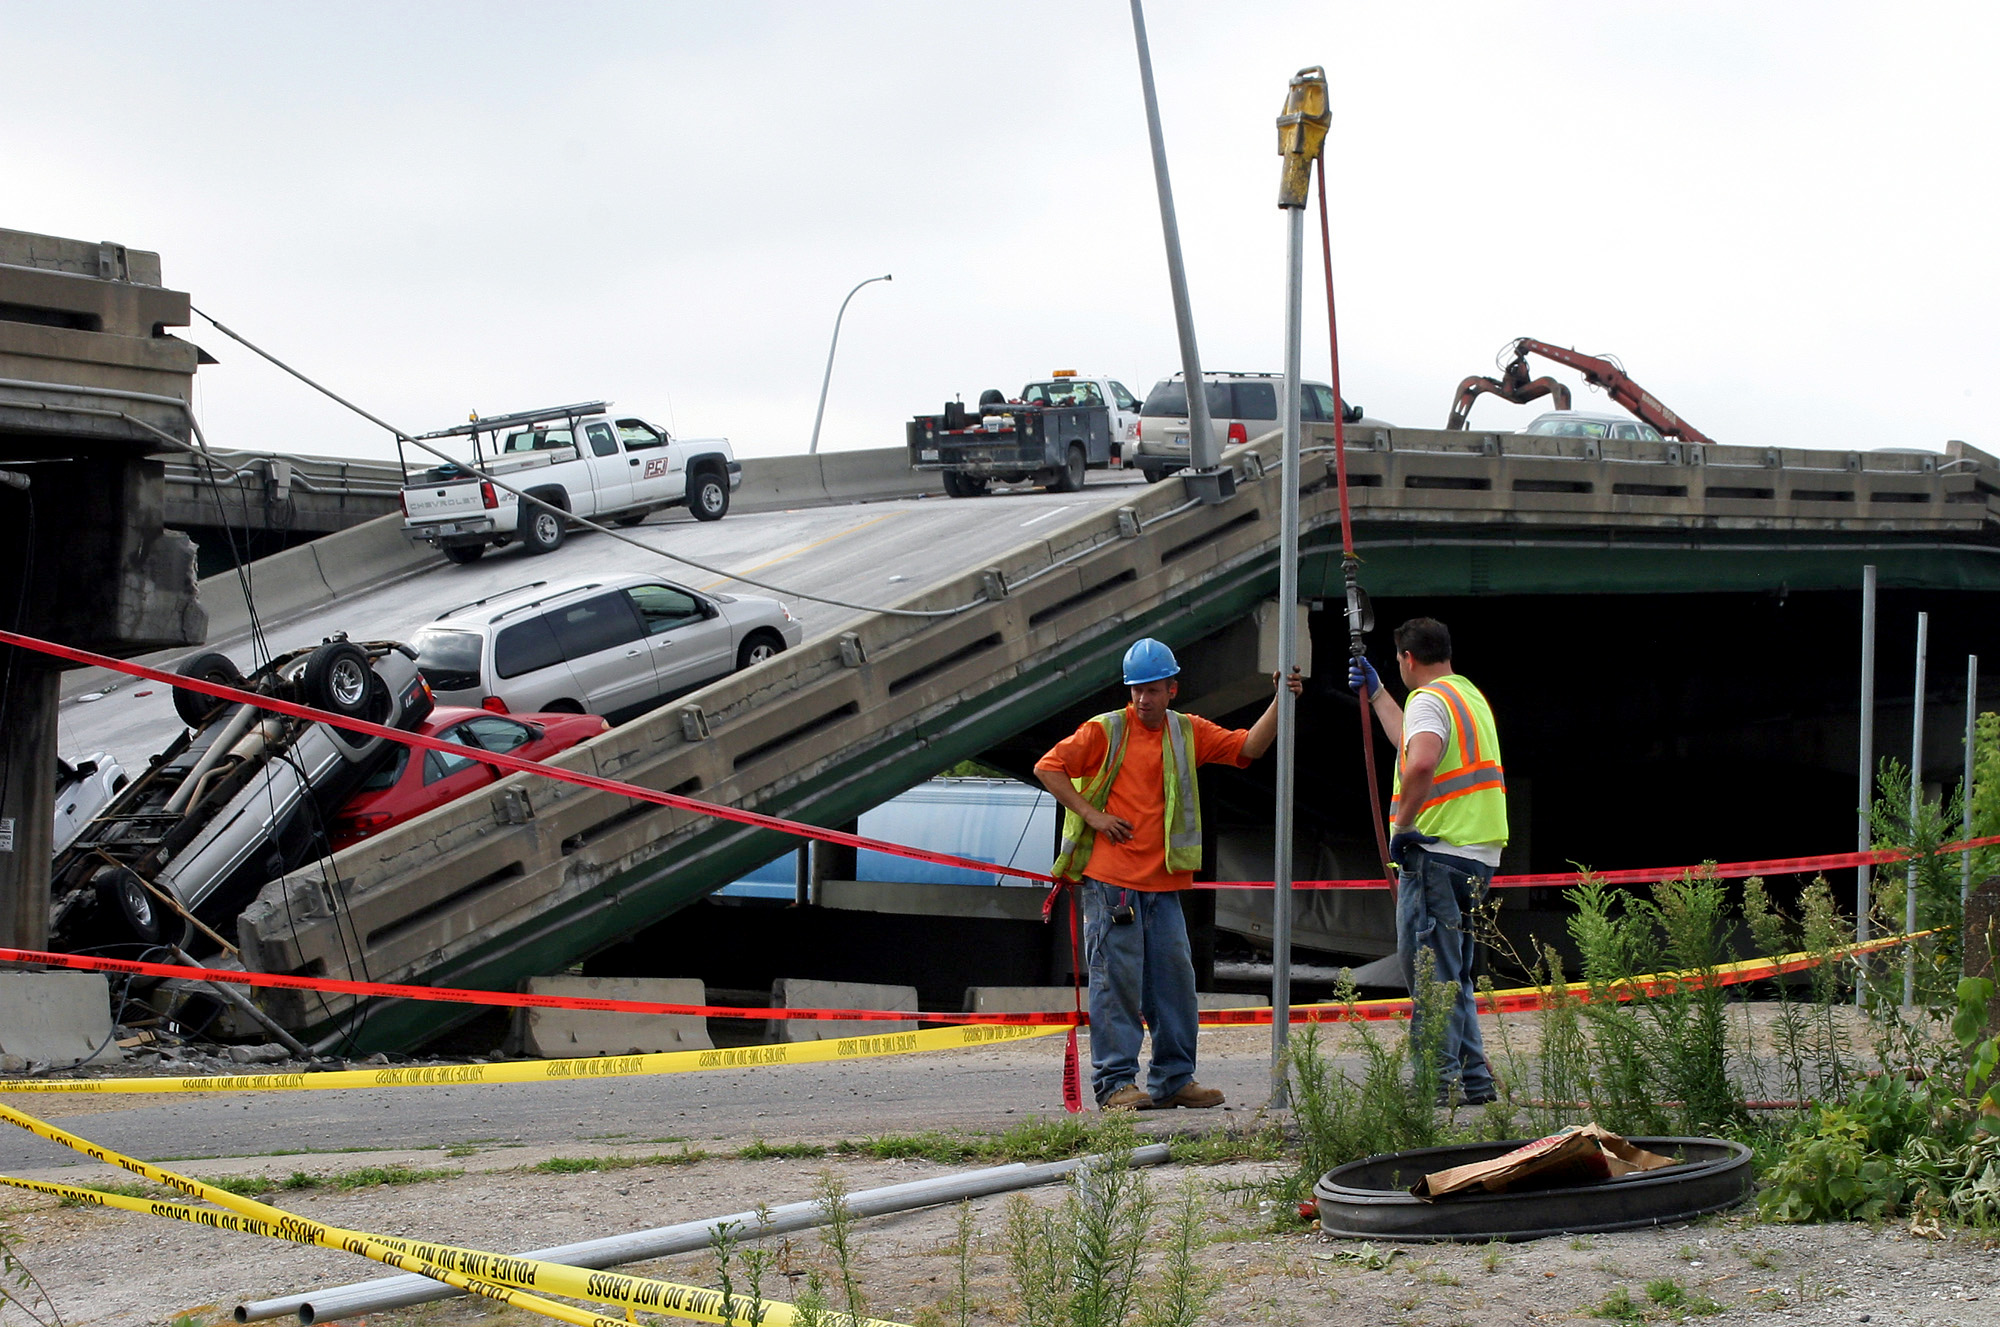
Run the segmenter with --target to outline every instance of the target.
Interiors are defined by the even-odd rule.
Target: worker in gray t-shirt
[[[1496,1097],[1476,1014],[1473,978],[1476,959],[1475,918],[1507,841],[1505,782],[1497,730],[1485,696],[1452,666],[1449,629],[1432,619],[1418,617],[1395,630],[1399,673],[1410,690],[1407,708],[1397,706],[1364,656],[1352,660],[1349,685],[1365,695],[1397,752],[1389,850],[1399,872],[1396,911],[1399,960],[1413,996],[1417,989],[1417,955],[1424,950],[1432,955],[1434,980],[1454,986],[1456,993],[1439,1054],[1438,1077],[1440,1103],[1484,1104]],[[1421,1042],[1419,1019],[1412,1018],[1413,1051]]]

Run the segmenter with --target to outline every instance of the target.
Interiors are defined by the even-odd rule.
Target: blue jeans
[[[1155,1101],[1171,1097],[1192,1081],[1196,1060],[1198,1012],[1193,965],[1179,893],[1130,890],[1086,878],[1080,886],[1088,976],[1092,1087],[1099,1105],[1118,1088],[1138,1081],[1138,1058],[1145,1029],[1152,1032],[1151,1058],[1146,1090]],[[1130,921],[1114,921],[1115,911],[1130,908]]]
[[[1398,958],[1413,998],[1417,989],[1417,954],[1420,947],[1433,955],[1432,981],[1454,985],[1455,995],[1438,1055],[1438,1090],[1446,1092],[1455,1084],[1461,1097],[1478,1098],[1493,1095],[1494,1087],[1475,1010],[1473,911],[1483,900],[1494,869],[1476,862],[1419,847],[1410,852],[1409,865],[1400,871],[1397,910]],[[1422,1029],[1413,1016],[1410,1031],[1413,1056],[1421,1044]]]

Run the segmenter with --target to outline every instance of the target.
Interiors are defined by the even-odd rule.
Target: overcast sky
[[[1126,0],[1057,3],[31,4],[0,0],[0,225],[153,249],[196,304],[399,426],[419,433],[485,414],[601,397],[693,436],[728,435],[745,455],[804,450],[839,301],[864,276],[895,275],[855,296],[842,333],[821,447],[896,446],[909,415],[1067,366],[1119,377],[1138,393],[1179,366]],[[1760,445],[1937,448],[1950,437],[2000,452],[1991,412],[2000,354],[1994,72],[2000,5],[1851,3],[1150,3],[1148,20],[1203,363],[1211,369],[1278,370],[1282,358],[1283,241],[1274,122],[1295,69],[1322,63],[1332,72],[1333,238],[1347,398],[1399,425],[1441,427],[1456,384],[1518,334],[1619,356],[1639,382],[1717,441]],[[186,333],[223,361],[200,372],[196,400],[215,445],[328,454],[389,455],[387,437],[198,324]],[[1308,299],[1307,370],[1326,374],[1324,311]],[[1484,400],[1474,427],[1517,428],[1538,411]]]

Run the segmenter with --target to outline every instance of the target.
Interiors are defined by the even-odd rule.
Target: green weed
[[[770,1144],[758,1139],[738,1149],[736,1155],[738,1159],[747,1160],[782,1159],[816,1159],[824,1157],[828,1150],[825,1146],[802,1142],[783,1144]]]
[[[1689,1291],[1671,1277],[1649,1281],[1645,1288],[1648,1299],[1669,1312],[1677,1322],[1687,1315],[1706,1316],[1724,1312],[1724,1305],[1699,1293]]]
[[[1643,1307],[1632,1299],[1629,1291],[1624,1286],[1613,1288],[1595,1307],[1586,1310],[1591,1316],[1622,1322],[1643,1322],[1645,1315]]]
[[[680,1152],[637,1156],[555,1157],[524,1167],[530,1172],[560,1174],[618,1171],[642,1167],[690,1165],[706,1160],[710,1155],[702,1149],[684,1147]]]

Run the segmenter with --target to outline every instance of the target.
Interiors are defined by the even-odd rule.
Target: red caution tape
[[[1656,883],[1697,871],[1721,880],[1752,876],[1798,874],[1907,861],[1913,854],[1900,848],[1739,862],[1587,872],[1593,878],[1608,884]],[[1567,887],[1577,884],[1584,871],[1495,876],[1490,883],[1492,888]],[[1332,880],[1294,881],[1294,890],[1381,890],[1389,888],[1383,880],[1369,877]],[[1943,844],[1932,855],[1942,856],[2000,844],[2000,834]],[[1271,889],[1270,881],[1197,882],[1195,889]]]
[[[778,832],[940,865],[1054,885],[1067,884],[1047,873],[957,856],[837,831],[570,770],[501,753],[485,751],[304,706],[7,631],[0,631],[0,643],[126,674],[412,746],[457,755],[473,754],[479,761],[515,772],[532,773],[589,788]],[[1910,854],[1894,849],[1712,865],[1641,868],[1592,873],[1609,884],[1651,883],[1705,869],[1720,879],[1831,870],[1904,861]],[[1572,885],[1579,872],[1496,876],[1491,883],[1496,888]],[[1388,890],[1388,882],[1374,878],[1295,881],[1292,888],[1302,890]],[[2000,835],[1943,845],[1937,853],[1952,853],[2000,844]],[[1199,889],[1269,889],[1270,881],[1197,882]]]
[[[901,1010],[803,1009],[688,1005],[371,982],[218,969],[27,950],[0,948],[0,962],[286,989],[478,1005],[766,1020],[917,1021],[950,1024],[996,1024],[1018,1026],[1088,1025],[1088,1015],[1083,1012],[932,1012]],[[1292,1006],[1290,1019],[1293,1023],[1400,1019],[1410,1017],[1411,1000],[1400,999]],[[1804,952],[1735,962],[1716,968],[1712,984],[1723,986],[1752,982],[1816,966],[1824,956]],[[1638,976],[1610,985],[1615,998],[1628,999],[1640,992],[1651,995],[1705,984],[1702,975],[1665,973]],[[1540,1008],[1548,993],[1544,987],[1520,987],[1477,997],[1481,1012],[1523,1012]],[[1199,1022],[1211,1026],[1267,1025],[1273,1017],[1268,1007],[1202,1011]],[[1925,931],[1844,946],[1825,955],[1835,959],[1889,948],[1934,932]],[[1593,987],[1581,982],[1565,986],[1573,999],[1592,999]]]
[[[551,1008],[606,1012],[750,1019],[914,1021],[961,1024],[1072,1025],[1088,1016],[1070,1012],[931,1012],[906,1010],[814,1009],[691,1005],[373,982],[201,967],[40,951],[0,948],[0,962],[7,962],[278,989],[289,989],[364,996],[521,1008]]]

